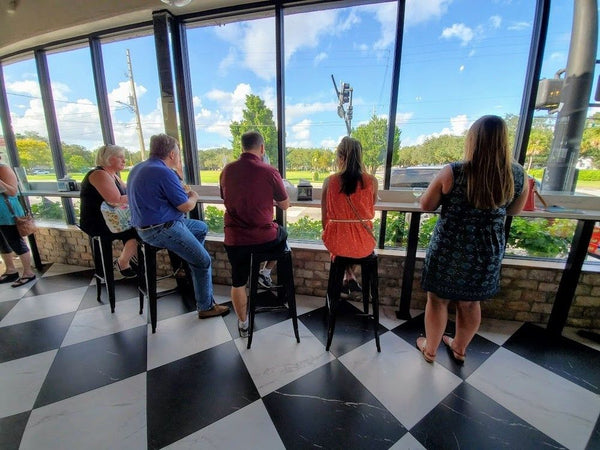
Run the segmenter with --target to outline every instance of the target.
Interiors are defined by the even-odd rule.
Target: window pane
[[[286,161],[287,179],[296,186],[301,178],[308,180],[316,187],[321,187],[323,179],[336,171],[334,151],[343,136],[350,134],[361,141],[363,148],[363,159],[368,171],[382,178],[386,149],[388,116],[396,30],[397,2],[337,8],[314,11],[305,11],[292,8],[285,12],[285,83]],[[310,212],[305,207],[288,213],[291,238],[303,238],[321,228],[319,209]]]
[[[268,17],[202,26],[191,25],[187,31],[195,121],[199,154],[200,177],[202,184],[217,184],[219,174],[224,165],[237,157],[241,151],[239,140],[240,135],[249,129],[258,129],[265,138],[265,147],[271,164],[276,166],[277,138],[276,122],[275,59],[275,18]]]
[[[90,168],[94,166],[94,150],[103,144],[93,77],[89,47],[49,54],[47,58],[54,102],[54,106],[62,145],[63,156],[69,176],[80,181]],[[73,67],[77,67],[77,76],[74,76]]]
[[[17,149],[22,167],[26,169],[27,182],[55,181],[53,162],[49,145],[47,132],[35,61],[32,57],[25,60],[9,64],[3,66],[7,97],[13,130],[16,139]]]
[[[107,89],[113,129],[116,144],[122,146],[127,150],[126,155],[130,166],[147,158],[149,140],[152,135],[164,132],[164,127],[156,61],[156,54],[153,36],[149,35],[111,42],[103,42],[102,50]]]

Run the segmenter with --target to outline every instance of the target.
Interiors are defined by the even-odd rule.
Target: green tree
[[[529,138],[529,140],[526,154],[528,159],[527,170],[532,169],[534,165],[540,167],[544,165],[548,157],[552,143],[553,137],[553,131],[544,127],[539,126],[537,127],[532,127]],[[537,160],[539,164],[534,164]]]
[[[21,164],[26,169],[32,169],[37,167],[42,168],[52,168],[52,158],[50,148],[47,141],[39,137],[17,137],[16,142],[17,147]]]
[[[248,131],[255,130],[261,133],[265,141],[265,151],[272,165],[277,165],[277,131],[273,117],[273,112],[266,106],[264,101],[258,96],[250,94],[246,96],[245,107],[242,113],[243,117],[241,121],[233,121],[230,125],[230,131],[233,138],[232,145],[234,158],[238,158],[241,153],[241,135]]]
[[[199,165],[200,169],[211,170],[217,170],[221,169],[229,162],[233,161],[233,154],[232,150],[222,147],[220,148],[209,149],[198,151],[198,157]]]
[[[379,166],[384,165],[387,146],[387,135],[388,123],[386,118],[373,115],[367,124],[361,125],[352,131],[352,136],[361,142],[363,149],[363,161],[367,169],[371,174],[375,174]],[[393,159],[392,164],[396,164],[399,159],[400,131],[396,125],[395,127],[393,149]]]

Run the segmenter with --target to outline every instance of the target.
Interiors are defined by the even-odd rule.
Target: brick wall
[[[501,291],[492,301],[482,302],[482,315],[486,317],[546,324],[549,317],[562,272],[560,268],[541,268],[505,260],[502,271]],[[89,238],[77,228],[64,226],[59,228],[40,228],[35,235],[42,262],[54,262],[93,267]],[[329,266],[329,255],[322,245],[292,244],[296,293],[324,297],[326,289]],[[567,325],[576,327],[600,330],[600,273],[584,272],[579,281],[574,302],[571,307]],[[404,258],[398,251],[380,250],[379,255],[379,292],[381,304],[397,306],[399,301]],[[213,259],[213,283],[230,285],[230,268],[221,239],[215,238],[207,241],[206,246]],[[418,259],[416,265],[411,308],[424,309],[426,297],[419,285],[423,259]],[[157,262],[159,273],[166,273],[169,266],[166,252],[160,252]],[[121,244],[115,241],[113,249],[115,257],[119,254]]]

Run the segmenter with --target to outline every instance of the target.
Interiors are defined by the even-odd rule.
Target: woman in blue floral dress
[[[434,230],[426,256],[421,284],[427,295],[425,314],[425,337],[417,338],[417,346],[427,362],[433,362],[439,345],[442,340],[455,360],[460,363],[464,361],[467,347],[479,328],[481,317],[480,301],[493,297],[499,290],[500,270],[505,248],[505,237],[504,224],[506,215],[514,215],[522,210],[528,195],[525,172],[521,166],[513,161],[509,150],[506,124],[499,116],[483,116],[472,125],[466,137],[464,161],[452,163],[444,167],[432,182],[420,200],[421,210],[434,211],[441,205],[441,214]],[[456,302],[456,329],[454,338],[444,336],[450,300]]]

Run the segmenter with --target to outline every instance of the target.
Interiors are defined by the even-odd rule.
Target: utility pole
[[[129,77],[131,93],[129,99],[129,105],[133,111],[136,117],[136,128],[138,136],[140,149],[141,153],[141,157],[142,161],[145,160],[145,149],[140,116],[133,74],[131,62],[129,49],[127,49],[126,52],[128,68],[128,77]]]
[[[561,93],[553,140],[546,171],[544,175],[542,187],[546,191],[574,192],[577,180],[576,175],[576,166],[588,109],[596,57],[598,34],[597,0],[575,0],[572,32],[565,78]]]

